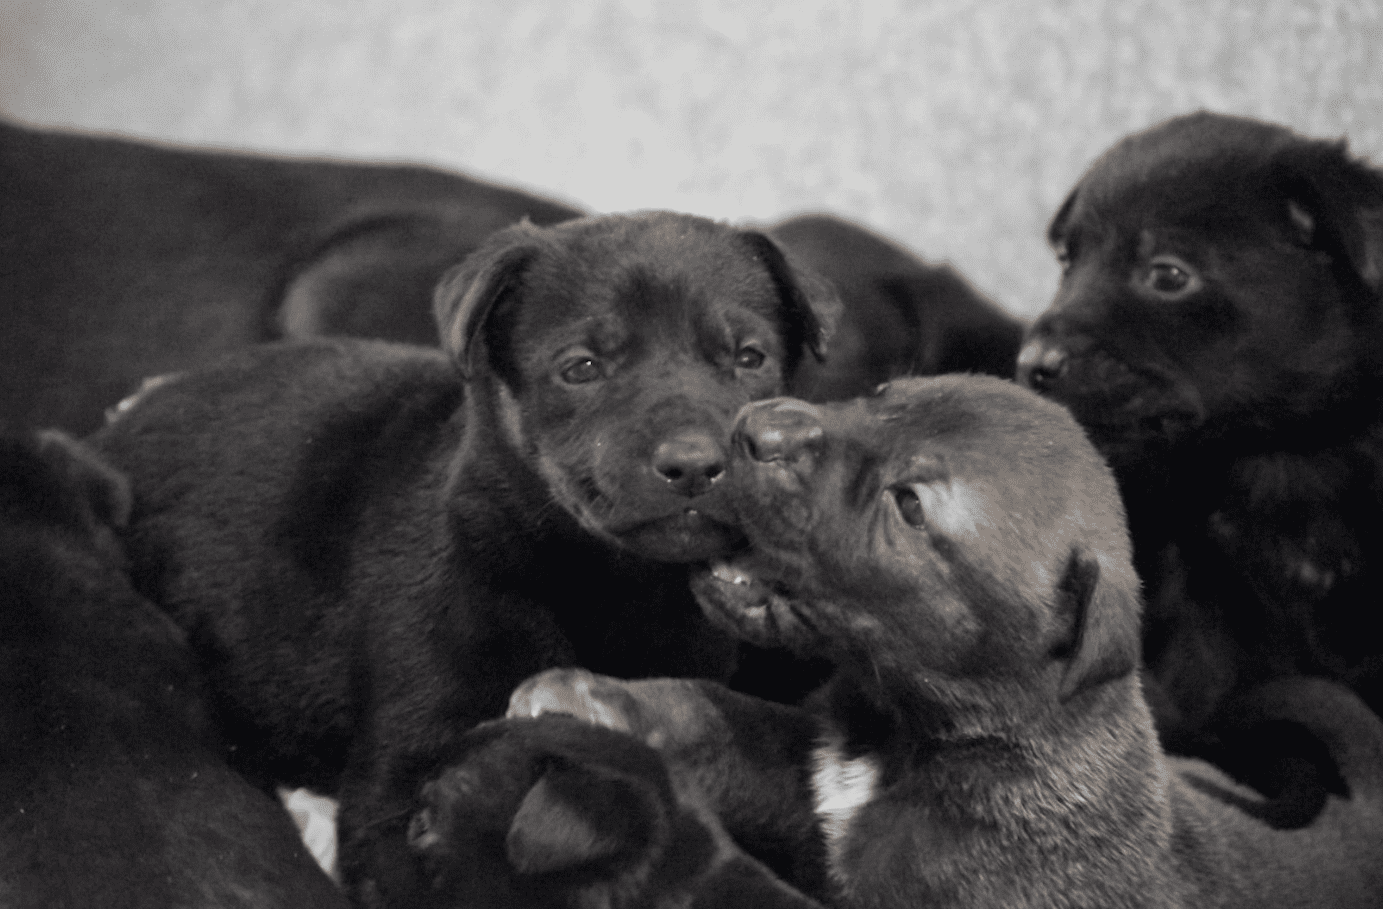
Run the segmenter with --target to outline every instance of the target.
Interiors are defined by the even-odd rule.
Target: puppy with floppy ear
[[[233,741],[238,765],[258,778],[339,795],[342,877],[357,899],[407,906],[421,887],[398,817],[465,729],[499,713],[521,679],[552,665],[584,665],[621,678],[655,675],[782,681],[755,668],[758,657],[706,620],[688,588],[690,565],[742,545],[728,478],[730,431],[740,406],[782,392],[803,357],[819,353],[840,305],[834,295],[759,234],[687,215],[657,212],[582,219],[543,229],[526,223],[493,235],[438,287],[436,305],[445,351],[342,340],[251,349],[149,389],[92,441],[133,480],[137,501],[128,541],[141,588],[187,629],[205,668],[218,718]]]
[[[1129,512],[1138,570],[1147,584],[1146,661],[1163,694],[1158,722],[1165,738],[1190,751],[1216,747],[1214,725],[1219,706],[1266,678],[1293,673],[1320,674],[1349,683],[1376,709],[1383,705],[1383,655],[1367,621],[1383,582],[1368,556],[1383,531],[1383,500],[1377,480],[1383,445],[1383,171],[1349,155],[1344,142],[1309,139],[1279,125],[1203,112],[1166,121],[1120,141],[1093,164],[1054,216],[1048,234],[1064,273],[1056,298],[1029,330],[1019,361],[1018,381],[1069,407],[1116,471]]]
[[[734,473],[749,549],[715,562],[692,582],[703,609],[739,636],[829,658],[838,669],[814,706],[819,738],[805,747],[794,723],[742,703],[727,711],[711,684],[670,680],[625,682],[557,669],[526,682],[511,701],[511,716],[559,709],[640,734],[662,750],[676,780],[711,781],[703,790],[721,818],[736,819],[753,784],[795,773],[800,782],[783,826],[788,831],[804,797],[816,814],[837,905],[856,907],[1372,907],[1383,897],[1383,722],[1346,689],[1326,681],[1296,679],[1261,693],[1257,708],[1264,718],[1301,724],[1325,744],[1348,789],[1348,797],[1330,796],[1310,825],[1275,829],[1267,801],[1201,761],[1171,759],[1162,752],[1138,681],[1139,589],[1117,490],[1109,470],[1065,409],[1011,384],[978,376],[893,381],[872,398],[821,407],[786,398],[749,404],[737,422]],[[767,769],[747,753],[776,734],[789,766]],[[678,728],[693,716],[693,742]]]
[[[540,718],[496,721],[479,726],[466,736],[453,763],[421,788],[421,807],[410,820],[409,844],[422,857],[432,889],[430,896],[440,906],[536,909],[549,906],[674,907],[686,906],[803,909],[820,905],[793,891],[734,845],[711,813],[675,793],[658,752],[630,736],[556,714]]]

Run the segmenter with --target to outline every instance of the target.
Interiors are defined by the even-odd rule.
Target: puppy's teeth
[[[749,579],[741,572],[735,569],[727,563],[721,562],[712,565],[712,575],[721,581],[740,586],[744,586],[749,584]]]

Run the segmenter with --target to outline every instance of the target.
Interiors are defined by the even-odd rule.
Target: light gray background
[[[1055,286],[1057,271],[1041,239],[1046,220],[1090,160],[1119,136],[1174,114],[1202,107],[1278,120],[1314,136],[1348,136],[1355,151],[1383,161],[1383,2],[1048,0],[826,2],[822,0],[473,0],[0,0],[0,112],[32,123],[115,131],[159,139],[283,152],[434,163],[545,192],[597,211],[669,207],[736,221],[766,221],[803,210],[829,210],[861,220],[934,260],[951,260],[982,290],[1023,317],[1041,310]]]

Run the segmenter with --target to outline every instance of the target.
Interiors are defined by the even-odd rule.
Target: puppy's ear
[[[655,793],[634,779],[579,765],[551,768],[537,781],[524,798],[512,822],[506,838],[506,852],[512,867],[521,874],[538,874],[600,865],[611,869],[634,864],[657,846],[659,828],[667,824]]]
[[[1065,234],[1067,222],[1073,209],[1079,190],[1078,184],[1067,196],[1049,223],[1046,234],[1049,245],[1055,248],[1061,244]]]
[[[61,430],[42,430],[38,435],[39,450],[43,457],[59,468],[68,481],[82,492],[86,505],[98,521],[111,527],[120,528],[127,526],[133,506],[133,495],[130,483],[126,476],[107,464],[88,448]]]
[[[494,235],[464,260],[443,275],[434,292],[434,311],[442,348],[450,354],[465,379],[473,378],[480,364],[479,340],[486,322],[499,302],[508,294],[519,287],[524,270],[540,251],[540,229],[526,220]]]
[[[1375,295],[1383,295],[1383,172],[1351,157],[1344,141],[1334,142],[1299,140],[1281,155],[1279,182],[1287,200],[1286,216],[1304,245],[1325,251],[1349,266],[1361,282]]]
[[[843,305],[833,285],[800,264],[775,241],[760,231],[747,230],[742,232],[755,256],[764,263],[771,276],[783,305],[789,328],[788,342],[793,352],[807,347],[818,361],[824,361],[828,340],[834,332],[843,311]]]
[[[1060,681],[1059,698],[1063,702],[1097,685],[1126,675],[1135,670],[1138,664],[1140,647],[1140,605],[1137,587],[1131,583],[1120,584],[1117,578],[1103,577],[1100,564],[1096,557],[1077,546],[1072,550],[1063,576],[1057,587],[1057,612],[1069,618],[1070,635],[1059,651],[1067,662]]]

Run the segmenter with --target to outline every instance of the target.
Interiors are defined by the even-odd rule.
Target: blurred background
[[[1383,4],[1377,0],[1232,2],[1123,0],[866,0],[470,0],[0,0],[0,114],[33,124],[116,132],[159,140],[303,155],[431,163],[540,192],[597,212],[666,207],[738,222],[768,222],[802,211],[834,211],[892,237],[931,261],[949,260],[983,292],[1023,318],[1042,310],[1056,285],[1057,269],[1042,239],[1046,221],[1090,161],[1121,135],[1202,107],[1279,121],[1313,136],[1348,138],[1354,151],[1383,164]]]

